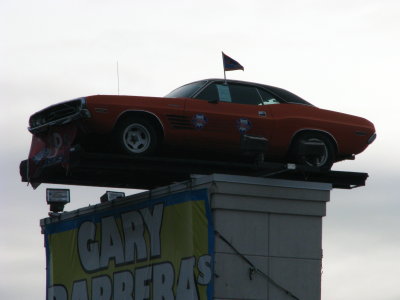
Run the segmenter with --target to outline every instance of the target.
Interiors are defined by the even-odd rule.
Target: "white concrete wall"
[[[328,184],[310,183],[221,175],[214,175],[210,189],[210,197],[214,217],[215,229],[239,252],[243,255],[257,268],[281,287],[275,285],[262,274],[254,274],[251,279],[249,275],[250,265],[217,235],[215,242],[215,286],[214,299],[266,299],[275,300],[296,299],[286,293],[289,292],[299,299],[312,300],[320,300],[321,286],[322,239],[322,218],[325,214],[326,203],[329,199],[331,186]]]

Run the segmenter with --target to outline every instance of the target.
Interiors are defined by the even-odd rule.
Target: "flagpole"
[[[226,73],[224,61],[224,53],[222,52],[223,67],[224,71],[224,83],[226,86],[227,82],[226,77]]]

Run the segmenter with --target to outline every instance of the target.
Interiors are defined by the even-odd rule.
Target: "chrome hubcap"
[[[151,138],[150,134],[147,128],[140,124],[131,124],[124,130],[123,135],[123,141],[125,146],[129,151],[133,153],[138,154],[145,152],[150,146]]]

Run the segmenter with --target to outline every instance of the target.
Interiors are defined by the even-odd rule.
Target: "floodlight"
[[[100,197],[101,203],[102,203],[114,200],[118,198],[123,198],[125,197],[125,193],[123,192],[107,191],[105,194]]]
[[[50,211],[57,213],[58,212],[62,212],[64,208],[65,204],[69,203],[70,201],[70,190],[68,189],[48,189],[50,188],[46,189],[46,200],[48,205],[49,203],[50,207]]]

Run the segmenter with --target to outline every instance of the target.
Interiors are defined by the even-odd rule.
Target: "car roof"
[[[232,83],[247,84],[254,85],[267,88],[278,89],[283,89],[281,88],[269,85],[254,82],[238,80],[230,79],[216,78],[209,78],[207,79],[197,80],[191,83],[197,82],[208,81],[225,81],[228,83]]]
[[[269,85],[246,81],[236,80],[231,79],[213,78],[209,78],[207,79],[199,80],[192,82],[191,83],[208,81],[207,82],[207,86],[210,82],[219,82],[221,81],[229,83],[235,83],[249,85],[258,86],[258,87],[266,89],[274,93],[274,94],[278,94],[279,97],[284,99],[286,101],[292,103],[299,103],[314,106],[309,102],[307,101],[295,94],[285,89]],[[291,98],[293,100],[293,96],[298,99],[297,101],[291,101],[285,97],[282,97],[282,94],[286,94],[286,96],[292,95],[288,98]]]

